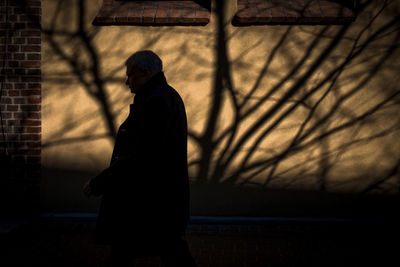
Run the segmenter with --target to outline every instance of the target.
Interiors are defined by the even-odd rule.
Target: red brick
[[[22,15],[19,15],[18,21],[21,22],[26,22],[30,21],[30,16],[25,14],[20,14]]]
[[[339,4],[332,1],[328,1],[320,0],[320,5],[324,17],[329,17],[333,19],[335,18],[342,17],[349,17],[354,16],[354,13],[348,8],[344,7],[344,6]]]
[[[7,136],[8,141],[10,141],[14,143],[16,141],[20,140],[20,135],[18,134],[10,134],[10,132]]]
[[[26,142],[26,146],[30,148],[39,147],[41,147],[41,143],[40,141],[38,142]],[[41,129],[41,127],[35,127],[33,128]],[[28,128],[32,128],[34,127],[30,127]]]
[[[34,7],[36,8],[29,8],[29,13],[32,14],[41,14],[41,8]]]
[[[322,16],[320,6],[318,1],[314,0],[312,1],[310,1],[306,9],[307,11],[308,16],[313,17],[317,17],[321,18]]]
[[[20,122],[19,121],[13,120],[9,120],[11,119],[7,120],[7,125],[10,126],[16,125]]]
[[[21,77],[19,76],[15,76],[9,75],[6,77],[6,81],[9,82],[15,83],[16,82],[20,82],[21,78],[20,80]]]
[[[41,38],[28,38],[28,44],[40,44],[41,42]]]
[[[4,28],[0,28],[0,36],[5,36],[6,34],[6,30],[5,32]],[[15,32],[14,35],[15,37],[19,36],[19,32]],[[0,50],[3,51],[5,50]]]
[[[16,104],[26,104],[26,99],[24,98],[13,98],[13,103]]]
[[[22,45],[21,47],[21,51],[24,52],[40,52],[41,50],[41,46],[35,45]]]
[[[41,112],[30,112],[27,117],[27,119],[41,119]]]
[[[26,73],[25,69],[21,68],[16,68],[18,69],[14,69],[14,73],[18,75],[25,75]]]
[[[184,23],[191,23],[195,22],[195,9],[193,8],[182,8],[181,18],[181,22]]]
[[[9,132],[11,133],[20,134],[24,132],[24,127],[20,126],[12,126],[14,127],[10,127],[10,131]],[[18,148],[25,146],[25,143],[23,142],[17,142],[19,143],[15,143]]]
[[[23,8],[17,7],[13,9],[13,14],[25,14],[26,12],[27,11]]]
[[[32,140],[34,141],[39,140],[41,139],[41,135],[39,134],[21,134],[20,136],[20,140]]]
[[[23,155],[13,155],[12,158],[13,161],[17,163],[25,163],[26,161],[26,157]]]
[[[7,105],[6,108],[7,111],[18,111],[19,109],[19,105]]]
[[[30,6],[32,7],[37,6],[37,7],[41,7],[41,1],[37,0],[25,0],[25,3]]]
[[[265,12],[269,13],[269,9],[273,7],[274,5],[275,4],[270,1],[261,1],[263,2],[258,2],[255,6],[259,11],[259,13]],[[243,8],[243,5],[242,6]]]
[[[35,75],[40,76],[41,74],[41,69],[26,69],[26,74],[29,75]]]
[[[24,119],[26,116],[25,111],[24,113],[20,112],[13,112],[12,115],[14,116],[11,116],[15,119]]]
[[[286,11],[280,6],[276,6],[271,8],[271,16],[272,14],[271,22],[277,22],[277,23],[286,21],[286,14],[284,12]]]
[[[28,150],[26,154],[26,155],[33,156],[37,155],[41,155],[41,150],[39,149],[32,150],[34,149],[30,150]]]
[[[13,118],[18,119],[27,119],[28,114],[25,112],[14,112],[13,114]]]
[[[19,61],[8,61],[8,66],[12,68],[16,68],[19,67]]]
[[[20,95],[20,91],[18,90],[10,90],[8,93],[9,96],[19,96]]]
[[[181,9],[176,5],[172,5],[169,12],[169,21],[172,23],[178,23],[180,22],[181,14]]]
[[[12,40],[14,45],[15,44],[25,44],[26,40],[26,38],[18,37],[17,38],[13,38]]]
[[[13,55],[13,59],[18,60],[25,60],[25,53],[14,53]]]
[[[18,16],[14,14],[10,14],[12,15],[9,15],[9,21],[12,22],[17,22],[18,20]]]
[[[26,90],[21,90],[21,94],[22,96],[35,95],[39,95],[41,94],[41,90],[33,89],[32,90],[30,89]]]
[[[8,45],[7,48],[9,52],[19,52],[20,50],[20,46],[18,45]]]
[[[14,23],[14,25],[13,25],[15,30],[26,29],[27,27],[26,23]]]
[[[123,5],[120,5],[114,17],[115,21],[122,22],[127,22],[128,19],[129,9],[125,7],[125,5],[121,4]]]
[[[27,23],[27,28],[31,29],[32,31],[33,29],[40,30],[41,28],[40,21],[40,17],[36,18],[32,18],[32,22],[31,23]]]
[[[13,84],[11,83],[4,83],[3,85],[4,87],[2,88],[7,89],[13,89]]]
[[[32,37],[36,36],[40,37],[41,35],[41,31],[39,30],[28,30],[24,31],[21,31],[21,36],[24,37]]]
[[[4,53],[2,53],[4,50],[4,45],[2,50],[1,46],[2,47],[1,45],[0,48],[0,58],[2,61],[5,57],[9,60],[13,59],[12,58],[12,54],[10,53],[9,53],[4,56]]]
[[[168,23],[169,19],[168,18],[169,9],[169,5],[166,4],[168,3],[163,3],[161,2],[158,7],[156,14],[155,23],[163,24]]]
[[[41,103],[41,97],[29,97],[28,99],[28,103],[31,104],[36,104]]]
[[[28,68],[40,68],[41,64],[41,62],[36,60],[32,61],[22,61],[21,63],[21,67]]]
[[[28,86],[29,89],[40,89],[41,88],[41,84],[39,83],[29,83]]]
[[[14,85],[14,89],[26,89],[27,84],[25,83],[15,83]]]
[[[183,8],[192,8],[200,6],[197,4],[192,3],[195,1],[183,1],[179,3],[180,7]]]
[[[24,105],[20,105],[21,110],[24,111],[40,111],[41,109],[41,105],[35,104],[28,104]]]
[[[15,74],[14,68],[10,67],[6,67],[3,71],[4,72],[8,75],[12,75]],[[12,80],[8,79],[8,77],[7,76],[7,80],[10,81]]]
[[[154,23],[155,21],[156,11],[156,7],[154,6],[145,6],[143,7],[142,18],[142,22],[145,23]]]
[[[41,157],[39,156],[28,156],[27,159],[27,163],[32,164],[40,164],[41,162]]]
[[[12,102],[12,98],[6,97],[8,98],[1,98],[1,99],[0,103],[3,104],[11,104]]]
[[[10,132],[9,141],[15,143],[14,146],[18,148],[14,153],[13,158],[25,163],[29,160],[33,163],[40,163],[41,159],[41,78],[41,34],[40,25],[42,9],[40,0],[13,0],[8,2],[11,13],[8,17],[11,27],[14,31],[12,36],[9,40],[8,51],[7,55],[8,61],[7,67],[4,72],[10,75],[1,78],[7,83],[4,83],[4,88],[1,108],[9,111],[2,114],[3,118],[7,118],[6,123],[8,132]],[[4,52],[5,31],[3,26],[5,26],[5,12],[4,1],[0,1],[1,10],[0,19],[0,58],[3,58]],[[24,140],[31,140],[27,143],[33,144],[28,146]]]
[[[39,120],[21,120],[20,123],[20,125],[27,126],[41,126],[41,121]]]
[[[127,22],[130,23],[140,24],[142,20],[141,14],[142,14],[142,8],[132,7],[128,9],[128,15]]]
[[[23,76],[25,77],[21,77],[22,82],[31,82],[36,83],[41,82],[41,77],[39,76],[40,77],[36,76]]]
[[[41,127],[27,127],[26,130],[27,133],[41,133]]]
[[[246,8],[248,9],[239,10],[236,15],[239,22],[244,23],[255,23],[258,21],[257,14],[258,12],[256,8]]]
[[[10,112],[3,112],[2,115],[3,119],[10,119],[12,117],[12,113]]]

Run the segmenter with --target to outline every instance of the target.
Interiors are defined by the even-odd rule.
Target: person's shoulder
[[[163,109],[161,110],[168,111],[170,108],[171,110],[171,101],[168,92],[165,92],[165,90],[156,90],[146,99],[146,104],[144,105],[148,108]]]
[[[181,98],[177,90],[168,84],[166,84],[162,86],[157,88],[157,89],[152,91],[152,93],[150,97],[154,99],[163,99],[166,101],[173,101],[177,99],[181,99]]]
[[[168,101],[168,90],[166,90],[166,88],[159,87],[154,90],[152,90],[151,94],[148,96],[147,101],[151,101],[151,102],[155,101],[159,102],[160,101]]]
[[[173,87],[168,84],[167,85],[167,90],[166,90],[168,95],[173,97],[175,99],[179,99],[180,101],[182,100],[180,95],[178,91]]]

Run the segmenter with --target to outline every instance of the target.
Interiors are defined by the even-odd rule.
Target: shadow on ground
[[[200,267],[206,266],[210,267],[219,266],[227,267],[238,266],[270,267],[281,266],[333,266],[337,267],[350,266],[396,266],[400,263],[397,255],[399,247],[398,243],[399,233],[396,225],[380,222],[348,222],[344,223],[314,222],[269,222],[261,225],[195,224],[190,225],[186,236],[193,256]],[[61,221],[55,222],[44,221],[20,225],[8,233],[0,234],[0,249],[4,253],[0,260],[0,266],[55,266],[59,267],[74,266],[104,266],[110,247],[93,244],[92,237],[95,222]],[[162,266],[159,257],[133,260],[131,266]]]

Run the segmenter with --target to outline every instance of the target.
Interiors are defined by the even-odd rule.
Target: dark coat
[[[171,87],[167,83],[162,72],[152,77],[150,81],[135,95],[134,102],[130,107],[130,114],[120,127],[117,135],[110,166],[90,181],[90,186],[94,195],[102,195],[101,205],[95,232],[95,238],[98,243],[109,244],[116,242],[124,242],[140,247],[143,251],[147,243],[150,247],[174,235],[184,232],[189,218],[189,191],[187,157],[187,127],[186,114],[183,102],[178,93]]]

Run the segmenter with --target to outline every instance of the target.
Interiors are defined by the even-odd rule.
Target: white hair
[[[125,65],[128,69],[129,71],[133,68],[137,68],[137,69],[150,71],[152,75],[156,74],[162,71],[163,70],[162,61],[155,53],[149,50],[141,50],[143,51],[138,51],[133,54],[126,60]]]

